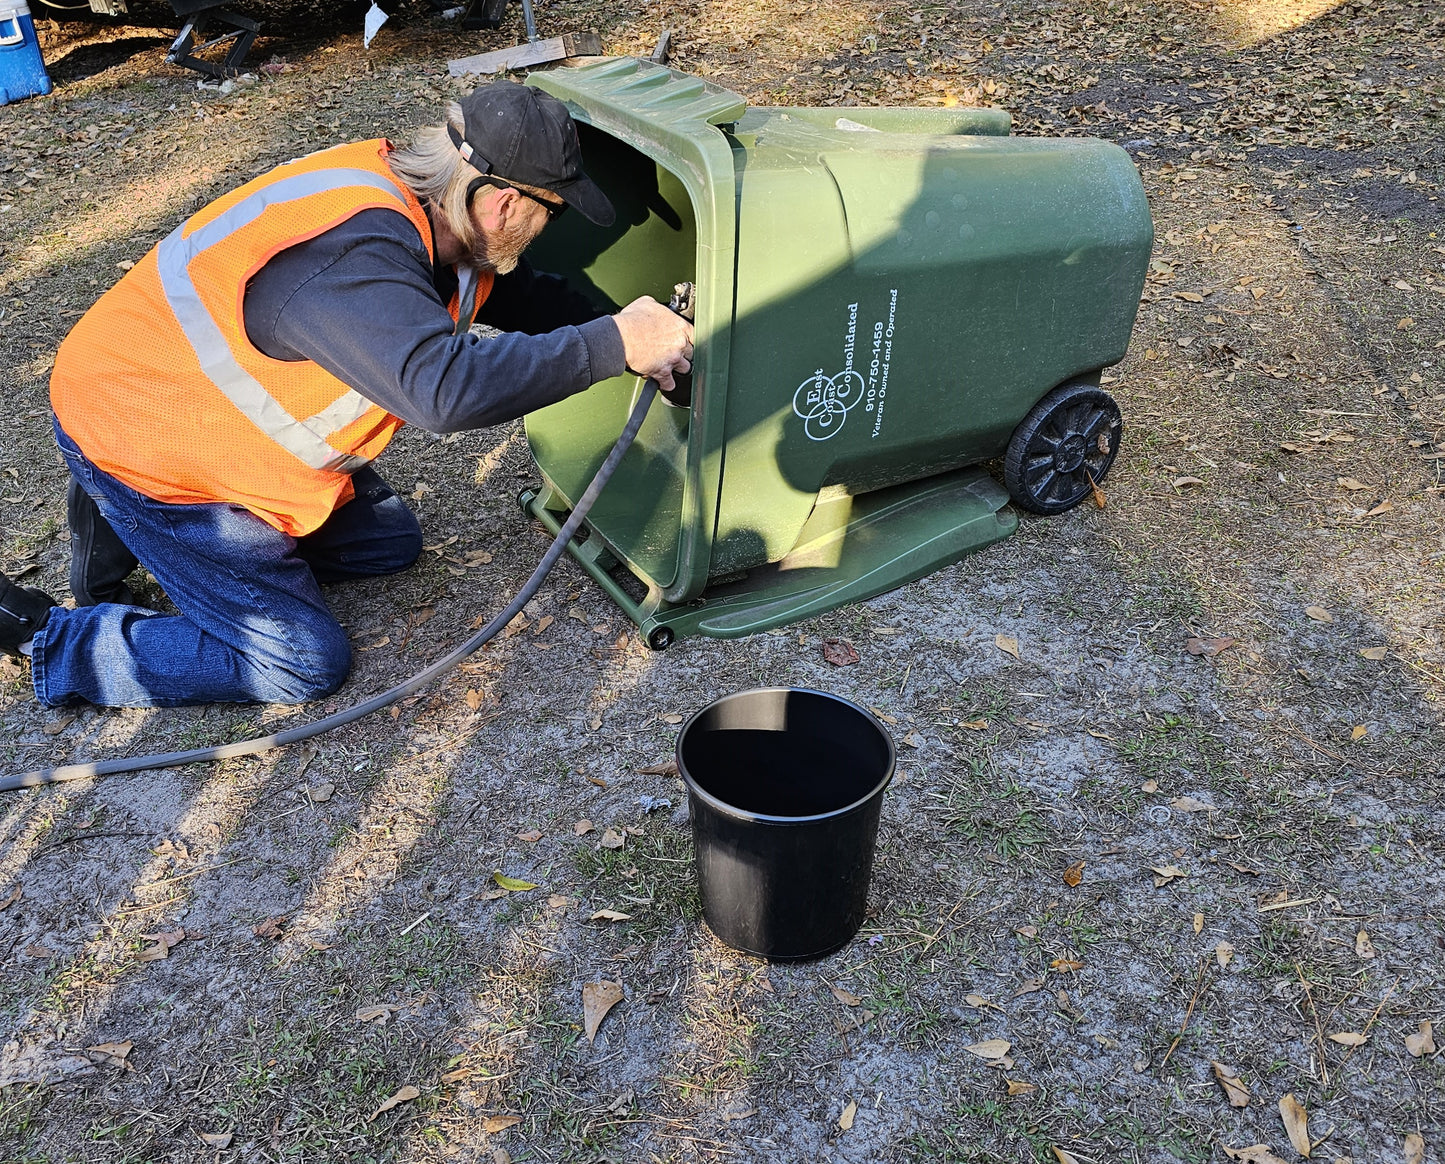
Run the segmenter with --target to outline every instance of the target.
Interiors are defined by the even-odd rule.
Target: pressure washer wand
[[[562,554],[634,440],[657,393],[657,382],[638,377],[638,395],[623,431],[527,582],[503,611],[459,647],[408,680],[361,703],[308,724],[263,737],[214,747],[56,767],[0,777],[0,792],[113,774],[171,767],[251,755],[314,737],[391,705],[426,686],[432,680],[469,657],[499,633],[528,603]]]

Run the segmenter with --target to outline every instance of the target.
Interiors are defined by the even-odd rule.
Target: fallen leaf
[[[1351,738],[1352,742],[1357,742],[1361,739],[1365,738],[1368,734],[1368,727],[1365,725],[1356,725],[1351,732]]]
[[[1187,877],[1188,872],[1172,864],[1162,867],[1150,867],[1155,876],[1154,882],[1155,888],[1162,887],[1176,879]]]
[[[287,920],[287,915],[280,915],[268,918],[253,928],[253,934],[258,937],[279,940],[283,935],[283,928]]]
[[[1388,656],[1388,648],[1383,646],[1378,647],[1364,648],[1359,651],[1360,655],[1370,661],[1382,661]]]
[[[1217,1061],[1211,1061],[1214,1076],[1224,1091],[1230,1106],[1236,1108],[1247,1107],[1251,1097],[1249,1090],[1239,1077],[1235,1069]]]
[[[1018,640],[1014,637],[996,633],[995,640],[996,646],[998,650],[1021,662],[1021,658]]]
[[[320,753],[319,748],[314,745],[306,744],[298,751],[298,761],[295,779],[300,781],[310,766]]]
[[[11,892],[0,904],[0,913],[8,908],[21,898],[22,894],[22,887],[18,882]]]
[[[1420,1058],[1427,1054],[1433,1054],[1436,1050],[1436,1045],[1433,1039],[1432,1023],[1427,1020],[1421,1020],[1416,1034],[1405,1037],[1405,1046],[1409,1054],[1415,1058]]]
[[[665,722],[672,725],[680,724],[684,721],[685,717],[678,713],[664,713],[660,718]]]
[[[414,1100],[421,1095],[419,1089],[411,1085],[405,1085],[389,1098],[383,1102],[369,1118],[368,1122],[373,1121],[381,1114],[392,1109],[400,1104]]]
[[[980,1058],[991,1061],[1002,1060],[1009,1052],[1011,1045],[1009,1041],[999,1038],[995,1038],[964,1046],[964,1050]]]
[[[850,1100],[844,1108],[840,1116],[838,1123],[838,1127],[843,1131],[847,1131],[852,1128],[857,1110],[857,1102]]]
[[[958,726],[975,731],[980,731],[987,730],[990,722],[986,719],[977,719],[979,720],[965,721],[960,722]]]
[[[1342,489],[1353,491],[1367,490],[1369,487],[1350,477],[1341,477],[1337,479],[1337,486]]]
[[[179,928],[173,931],[169,931],[152,934],[143,934],[142,939],[157,943],[142,950],[137,956],[137,961],[142,962],[158,961],[167,958],[171,948],[185,939],[185,930]]]
[[[234,1133],[227,1132],[223,1133],[198,1133],[200,1139],[208,1146],[223,1150],[229,1147],[233,1139]]]
[[[1050,968],[1057,972],[1067,973],[1075,972],[1084,968],[1084,964],[1076,960],[1060,958],[1050,961]]]
[[[1028,979],[1010,996],[1014,998],[1041,991],[1046,985],[1044,981],[1039,979]]]
[[[42,727],[43,734],[50,736],[57,736],[78,719],[77,713],[66,713]]]
[[[1086,862],[1082,860],[1078,860],[1068,866],[1062,874],[1062,879],[1065,884],[1072,888],[1076,887],[1081,883]]]
[[[515,1115],[498,1115],[487,1117],[483,1122],[483,1129],[490,1134],[496,1134],[522,1122],[522,1117]]]
[[[830,988],[832,993],[837,1000],[845,1006],[853,1007],[860,1006],[862,998],[842,988],[834,986]]]
[[[1329,1040],[1338,1044],[1351,1047],[1361,1046],[1366,1042],[1368,1037],[1362,1033],[1352,1032],[1336,1032],[1327,1036]]]
[[[1217,945],[1215,949],[1215,954],[1217,962],[1220,968],[1227,967],[1235,952],[1235,948],[1227,941],[1222,940]]]
[[[378,1004],[359,1008],[354,1014],[354,1020],[365,1023],[374,1022],[386,1023],[393,1014],[399,1010],[398,1006],[387,1004]]]
[[[1181,796],[1170,800],[1170,807],[1177,811],[1187,813],[1215,811],[1215,806],[1211,805],[1189,796]]]
[[[1231,637],[1219,637],[1207,639],[1196,637],[1189,637],[1186,642],[1186,650],[1192,655],[1198,656],[1213,657],[1238,643],[1238,639]]]
[[[1197,935],[1201,933],[1205,920],[1203,912],[1194,912],[1192,920],[1192,924],[1193,932]]]
[[[534,636],[543,633],[555,620],[553,616],[549,614],[541,617],[537,622],[533,630]]]
[[[573,827],[574,835],[579,837],[595,830],[594,824],[588,819],[584,818],[576,822]]]
[[[541,831],[533,829],[528,831],[516,834],[518,840],[528,843],[537,843],[544,835]]]
[[[821,649],[824,660],[834,666],[841,667],[855,665],[861,660],[857,651],[845,640],[834,638],[827,638],[822,640]]]
[[[1404,1164],[1424,1164],[1425,1158],[1425,1143],[1422,1135],[1416,1131],[1405,1136],[1403,1146]]]
[[[604,908],[596,911],[590,916],[589,920],[594,921],[600,920],[617,922],[631,920],[631,915],[608,908]]]
[[[613,850],[622,848],[625,842],[625,835],[613,828],[609,827],[603,833],[599,841],[600,848]]]
[[[133,1048],[133,1043],[130,1039],[119,1042],[109,1042],[87,1047],[86,1051],[103,1056],[105,1061],[114,1065],[128,1066],[126,1061]]]
[[[1180,476],[1173,479],[1172,484],[1173,489],[1180,490],[1187,487],[1201,487],[1205,484],[1202,479],[1195,476]]]
[[[1286,1162],[1272,1152],[1268,1145],[1258,1144],[1240,1149],[1234,1149],[1226,1145],[1222,1146],[1227,1155],[1241,1164],[1286,1164]]]
[[[1367,931],[1362,929],[1357,932],[1355,944],[1355,951],[1358,957],[1365,959],[1371,959],[1375,957],[1376,953]]]
[[[1320,606],[1312,605],[1304,608],[1305,614],[1312,620],[1324,623],[1330,623],[1335,621],[1333,615],[1326,609]]]
[[[492,879],[499,887],[510,892],[520,892],[527,891],[537,888],[536,884],[507,876],[498,871],[494,871]]]
[[[482,692],[476,689],[468,689],[463,698],[470,710],[475,711],[481,706],[484,698]]]
[[[555,894],[549,895],[547,903],[549,908],[556,909],[565,908],[568,904],[568,899],[565,895]]]
[[[1010,1097],[1018,1097],[1033,1094],[1039,1090],[1038,1085],[1023,1081],[1011,1080],[1006,1080],[1006,1094]]]
[[[637,769],[638,773],[643,775],[664,776],[675,776],[679,774],[677,762],[675,758],[666,761]]]
[[[1306,1110],[1292,1093],[1286,1093],[1279,1101],[1279,1111],[1286,1131],[1292,1145],[1301,1156],[1309,1159],[1311,1151],[1311,1143],[1307,1128],[1308,1116]]]
[[[582,988],[584,1020],[584,1030],[589,1043],[593,1042],[602,1021],[606,1014],[623,999],[623,988],[619,982],[604,980],[585,983]]]

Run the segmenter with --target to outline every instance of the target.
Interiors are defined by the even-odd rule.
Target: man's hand
[[[693,349],[693,327],[689,322],[651,297],[644,296],[633,301],[612,317],[618,328],[623,341],[628,370],[656,381],[662,393],[674,388],[673,375],[690,372]]]

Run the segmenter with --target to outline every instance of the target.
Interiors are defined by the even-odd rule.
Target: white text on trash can
[[[884,404],[888,389],[897,307],[898,291],[891,288],[886,319],[879,319],[872,328],[865,375],[854,366],[858,336],[859,303],[849,303],[843,351],[843,369],[831,376],[820,367],[797,387],[793,400],[793,410],[804,422],[804,433],[813,441],[826,441],[841,431],[849,411],[863,402],[865,411],[875,413],[871,436],[875,438],[881,433]]]

